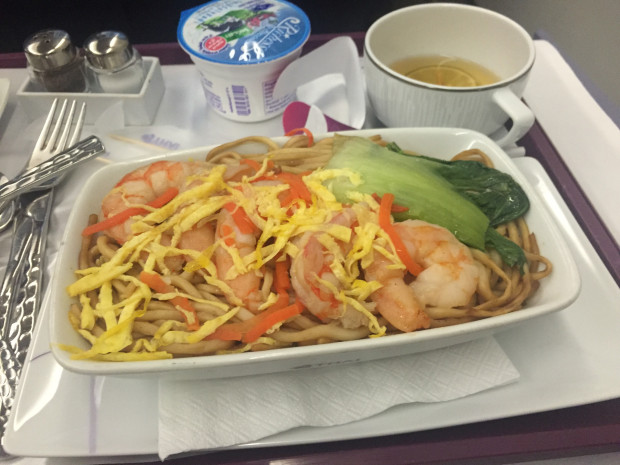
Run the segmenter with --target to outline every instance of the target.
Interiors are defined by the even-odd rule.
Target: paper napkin
[[[229,379],[189,381],[161,380],[159,386],[159,455],[162,460],[177,453],[226,447],[253,441],[300,426],[324,427],[343,424],[370,417],[397,405],[415,402],[438,402],[452,400],[518,380],[519,373],[494,338],[488,337],[477,340],[428,352],[354,364]]]
[[[326,115],[349,126],[358,129],[364,124],[366,113],[366,102],[362,71],[357,49],[352,39],[344,36],[335,38],[291,63],[285,69],[279,77],[274,90],[274,98],[295,91],[297,100],[317,107]]]

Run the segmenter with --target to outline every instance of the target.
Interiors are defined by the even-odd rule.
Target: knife
[[[33,320],[36,316],[42,296],[43,271],[43,265],[49,221],[52,209],[54,191],[50,189],[44,193],[33,194],[34,198],[25,196],[21,204],[26,206],[18,215],[14,230],[14,241],[23,244],[23,248],[19,253],[21,260],[21,273],[17,276],[10,276],[9,279],[17,279],[12,285],[4,279],[1,288],[3,293],[9,286],[13,286],[14,298],[12,305],[5,313],[4,304],[0,305],[0,310],[3,314],[0,318],[0,338],[9,341],[11,347],[20,360],[24,357],[22,345],[27,349],[34,326]]]
[[[14,401],[17,384],[33,335],[36,319],[43,295],[42,291],[44,271],[43,267],[49,221],[53,202],[53,188],[46,192],[25,195],[20,199],[25,207],[18,214],[13,231],[14,239],[12,243],[7,268],[0,289],[0,437],[4,436],[9,414]],[[9,455],[0,447],[0,459]]]

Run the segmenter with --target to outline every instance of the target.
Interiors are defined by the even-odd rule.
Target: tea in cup
[[[507,17],[483,8],[459,4],[433,3],[402,8],[379,18],[369,29],[365,37],[363,62],[369,102],[377,118],[388,127],[428,126],[468,128],[489,135],[494,134],[510,120],[511,126],[507,133],[496,141],[501,145],[508,145],[520,139],[533,125],[535,115],[521,100],[535,57],[534,41],[522,27]]]

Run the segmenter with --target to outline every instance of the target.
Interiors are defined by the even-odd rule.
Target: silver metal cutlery
[[[7,196],[8,202],[14,202],[16,214],[13,224],[13,237],[4,278],[0,285],[0,436],[4,435],[17,384],[33,334],[43,295],[44,262],[47,233],[52,210],[54,187],[60,183],[67,169],[100,154],[104,149],[99,139],[93,136],[77,144],[84,122],[85,105],[76,117],[76,103],[72,103],[67,114],[68,102],[64,102],[58,115],[56,111],[58,102],[55,100],[23,177],[30,180],[35,177],[39,180],[25,189],[19,182],[0,187],[0,192]],[[9,456],[4,449],[0,448],[0,460]]]
[[[57,184],[60,180],[59,176],[64,175],[66,171],[70,170],[91,159],[99,155],[103,150],[103,146],[97,137],[92,136],[83,140],[64,151],[54,156],[48,160],[25,171],[15,179],[7,182],[0,186],[0,208],[16,197],[26,192],[47,189],[52,185],[47,181],[54,180]]]
[[[14,202],[10,202],[8,205],[3,208],[0,208],[0,232],[3,231],[10,225],[15,213],[15,206]],[[0,187],[10,181],[9,180],[4,173],[0,173]]]
[[[9,226],[16,211],[15,198],[19,195],[28,191],[46,189],[57,183],[62,179],[61,174],[96,156],[103,151],[103,147],[99,139],[93,136],[77,143],[83,126],[86,108],[83,102],[76,119],[77,102],[73,100],[70,105],[68,100],[63,101],[58,112],[59,99],[54,99],[40,134],[25,170],[13,180],[7,181],[5,175],[0,185],[0,232]]]

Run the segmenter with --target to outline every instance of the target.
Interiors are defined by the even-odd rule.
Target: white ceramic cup
[[[432,3],[408,7],[394,11],[378,19],[368,30],[365,39],[363,63],[369,102],[377,118],[388,127],[415,127],[426,126],[468,128],[490,136],[511,120],[512,124],[507,133],[495,141],[502,147],[518,141],[534,124],[534,115],[521,99],[535,56],[533,40],[521,26],[505,16],[483,8],[460,4]],[[395,62],[411,56],[445,55],[472,61],[490,70],[500,78],[499,82],[478,87],[450,87],[431,84],[406,77],[389,68]]]

